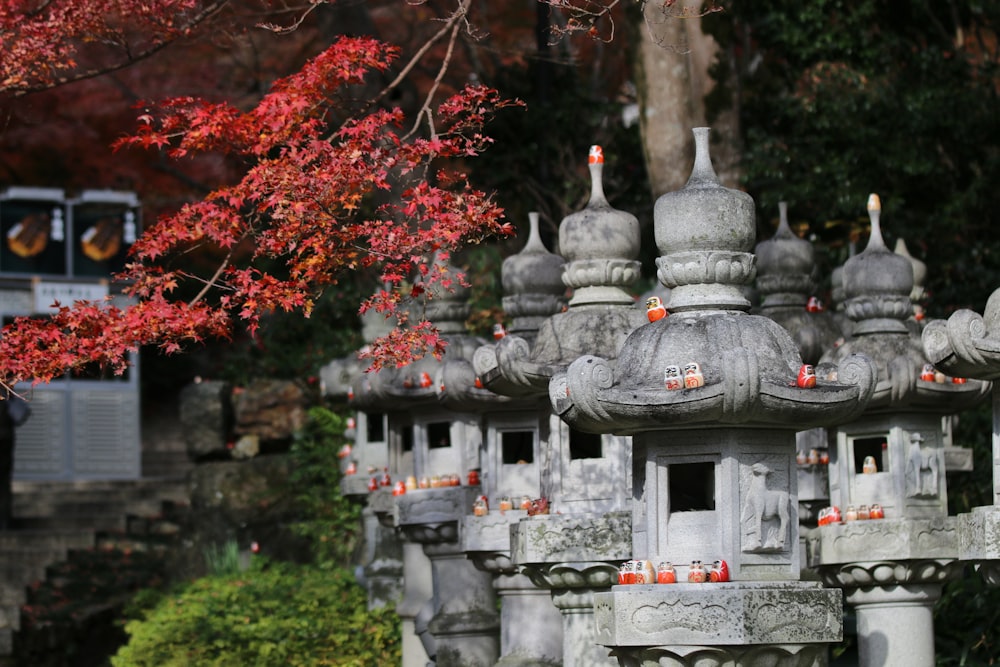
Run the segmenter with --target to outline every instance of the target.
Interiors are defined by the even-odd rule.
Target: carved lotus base
[[[583,588],[605,590],[617,582],[618,572],[618,564],[606,562],[568,562],[564,563],[546,563],[523,566],[522,570],[538,587],[556,590]]]
[[[838,642],[842,636],[842,595],[840,590],[825,588],[817,582],[732,582],[718,584],[616,585],[608,592],[594,594],[595,625],[598,643],[620,650],[641,651],[657,647],[683,655],[690,651],[712,647],[723,654],[737,647],[747,648],[780,645],[805,645]],[[647,664],[642,662],[621,664]]]
[[[473,563],[478,570],[495,575],[513,575],[517,573],[518,567],[511,561],[509,552],[503,551],[466,551],[467,556]]]
[[[796,645],[792,644],[751,647],[725,647],[703,646],[677,647],[645,647],[633,649],[623,648],[615,649],[612,653],[622,667],[811,667],[827,664],[827,649],[825,645]]]
[[[915,559],[911,560],[855,562],[817,568],[821,579],[827,585],[846,589],[906,585],[941,584],[959,575],[962,569],[961,563],[952,559]]]

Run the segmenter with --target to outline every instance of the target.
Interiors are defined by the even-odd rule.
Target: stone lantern
[[[865,354],[876,362],[879,377],[871,400],[863,414],[831,429],[830,498],[847,522],[820,526],[810,535],[809,563],[827,584],[844,588],[847,601],[857,612],[859,653],[862,665],[931,664],[934,656],[932,608],[944,581],[954,573],[958,549],[955,519],[948,517],[942,418],[978,403],[989,385],[976,380],[953,379],[936,372],[906,322],[912,315],[911,295],[913,272],[910,261],[886,248],[881,234],[879,198],[873,194],[868,204],[872,225],[868,247],[845,264],[843,275],[846,312],[856,323],[850,339],[824,357],[819,374],[852,354]],[[886,518],[863,520],[877,504],[876,515]]]
[[[995,381],[1000,378],[1000,289],[989,297],[982,315],[966,309],[956,311],[946,321],[936,320],[928,323],[922,334],[923,347],[930,361],[939,369],[955,375],[992,381],[993,434],[992,439],[993,505],[979,507],[957,517],[959,537],[958,557],[962,562],[973,563],[986,582],[993,586],[1000,586],[1000,389]]]
[[[803,378],[801,357],[789,333],[769,318],[748,314],[750,305],[740,288],[754,279],[754,201],[746,194],[720,186],[708,155],[708,128],[697,128],[695,165],[685,189],[662,196],[655,206],[655,235],[660,252],[658,277],[671,291],[670,316],[636,329],[621,348],[616,366],[597,356],[583,356],[550,382],[550,397],[555,411],[577,429],[593,432],[611,431],[633,437],[633,558],[673,566],[678,583],[619,585],[595,596],[595,617],[600,643],[613,648],[621,665],[811,665],[824,661],[828,644],[842,638],[841,593],[800,579],[795,462],[795,431],[850,420],[866,405],[876,374],[868,358],[852,355],[839,365],[839,380]],[[702,564],[717,561],[714,583],[701,583],[707,576]]]
[[[536,401],[532,417],[537,425],[541,465],[540,494],[548,501],[549,513],[526,517],[511,527],[510,548],[513,562],[538,585],[549,589],[563,619],[562,662],[567,667],[578,667],[613,664],[594,638],[592,592],[607,589],[617,576],[617,564],[631,555],[629,502],[630,450],[628,438],[612,435],[595,435],[573,429],[552,413],[547,400],[549,380],[582,354],[601,354],[612,360],[628,334],[647,319],[626,290],[639,276],[639,225],[635,216],[612,208],[605,197],[602,181],[604,157],[600,146],[590,149],[591,195],[587,207],[562,220],[559,230],[560,251],[567,263],[562,268],[562,284],[575,290],[567,308],[543,320],[535,337],[513,334],[479,350],[473,362],[484,385],[497,393]]]
[[[380,485],[375,493],[368,488],[373,475],[379,481],[388,470],[392,476],[412,474],[412,470],[398,470],[395,466],[389,471],[388,432],[387,416],[384,412],[359,410],[348,423],[345,435],[352,442],[338,453],[341,457],[341,494],[362,504],[362,525],[364,544],[361,581],[367,590],[369,608],[374,608],[398,601],[402,588],[403,567],[402,544],[393,526],[385,521],[380,522],[376,508],[391,499],[389,488]],[[324,398],[345,405],[353,394],[352,386],[363,378],[366,367],[356,353],[330,362],[320,369],[321,389]],[[379,314],[370,311],[361,316],[363,339],[368,343],[389,332],[392,322]]]
[[[537,667],[562,664],[562,620],[546,588],[539,588],[511,561],[510,526],[540,508],[542,459],[540,448],[543,437],[539,414],[539,399],[529,396],[510,398],[485,389],[467,360],[445,363],[442,376],[447,378],[440,387],[442,401],[453,410],[480,410],[486,437],[481,476],[481,497],[461,520],[460,535],[463,550],[479,568],[493,575],[493,584],[501,600],[500,667]],[[542,321],[566,306],[561,278],[563,259],[546,250],[539,236],[537,213],[531,213],[528,241],[522,251],[504,260],[502,271],[504,313],[513,319],[508,330],[498,327],[493,338],[500,340],[508,333],[532,341]],[[493,344],[478,348],[476,355],[495,349]]]
[[[779,323],[793,337],[804,363],[816,365],[825,351],[833,347],[841,336],[840,327],[816,295],[816,258],[812,244],[796,235],[789,226],[786,202],[779,202],[779,226],[772,238],[757,244],[755,251],[757,259],[757,290],[763,299],[757,313]],[[801,524],[814,526],[820,508],[829,504],[829,487],[827,471],[827,438],[825,428],[803,430],[796,435],[798,492]]]
[[[499,640],[495,596],[488,575],[475,569],[460,547],[457,524],[479,493],[479,484],[468,485],[467,471],[479,470],[482,437],[478,414],[452,411],[442,404],[440,386],[448,380],[440,373],[448,362],[467,360],[482,341],[463,332],[468,311],[467,290],[457,289],[453,292],[435,291],[425,303],[426,318],[435,324],[447,348],[441,360],[428,356],[400,368],[386,368],[364,375],[353,389],[354,403],[369,412],[378,410],[387,413],[389,470],[412,470],[408,476],[395,479],[391,496],[380,490],[368,501],[404,535],[404,597],[396,608],[404,623],[403,666],[425,667],[429,658],[439,665],[486,667],[497,661]]]

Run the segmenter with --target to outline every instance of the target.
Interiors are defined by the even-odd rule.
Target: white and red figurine
[[[664,375],[664,383],[667,390],[678,390],[684,388],[684,382],[681,373],[680,367],[676,365],[670,365],[665,368]]]
[[[684,387],[688,389],[700,387],[704,386],[705,382],[700,364],[696,362],[688,362],[684,368]]]
[[[812,388],[816,386],[816,378],[815,367],[810,364],[803,364],[800,368],[797,376],[796,385],[800,388]]]
[[[658,321],[666,317],[668,313],[662,302],[661,298],[657,296],[651,296],[646,301],[646,311],[647,317],[650,323]]]
[[[709,581],[715,583],[726,582],[730,581],[728,565],[726,560],[715,560],[709,571]]]

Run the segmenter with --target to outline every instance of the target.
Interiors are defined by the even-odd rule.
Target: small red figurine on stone
[[[725,582],[731,581],[730,580],[728,565],[725,560],[716,560],[711,567],[709,573],[709,580],[714,583]]]
[[[815,296],[811,296],[808,300],[806,307],[807,312],[816,313],[823,312],[825,308],[822,302],[819,298]]]
[[[657,567],[657,576],[656,580],[658,584],[669,584],[676,583],[676,573],[675,569],[670,562],[661,562]]]
[[[684,368],[684,384],[685,388],[695,388],[704,386],[705,382],[700,364],[696,362],[688,362]]]
[[[393,487],[392,494],[394,496],[398,496],[403,495],[407,492],[406,486],[404,481],[400,480],[395,483]]]
[[[666,366],[664,373],[664,382],[667,390],[678,390],[684,388],[684,383],[681,374],[680,367],[676,365]]]
[[[804,364],[800,367],[796,383],[799,388],[812,388],[816,386],[816,380],[815,367],[810,364]]]
[[[700,560],[693,560],[689,568],[688,575],[688,582],[693,583],[704,583],[707,578],[707,573],[704,566]]]
[[[495,323],[493,327],[493,337],[495,340],[499,340],[505,337],[507,332],[503,324],[501,323]]]
[[[367,486],[367,491],[372,492],[378,490],[379,486],[378,479],[373,475],[369,480]]]
[[[420,388],[428,388],[432,386],[433,382],[430,374],[426,372],[422,372],[420,376]]]
[[[935,382],[935,370],[933,365],[929,363],[923,365],[920,375],[919,379],[923,381],[930,382]]]
[[[527,509],[528,516],[545,515],[549,514],[549,500],[545,497],[541,497],[532,501]]]
[[[646,299],[647,317],[650,323],[657,321],[666,317],[668,313],[665,307],[663,306],[661,298],[657,296],[653,296]]]
[[[879,519],[884,519],[884,510],[881,505],[876,503],[877,504],[872,504],[869,510],[870,519],[874,520]]]
[[[651,561],[647,560],[639,560],[635,562],[635,584],[651,584],[656,582],[656,574]]]

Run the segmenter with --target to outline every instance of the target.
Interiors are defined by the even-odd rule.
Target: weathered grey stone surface
[[[890,519],[858,521],[822,526],[815,529],[809,534],[809,566],[816,567],[883,560],[890,561],[922,561],[936,559],[955,559],[957,555],[957,538],[958,524],[955,517],[937,517],[929,519]]]
[[[406,530],[420,530],[421,525],[427,525],[430,529],[441,525],[441,530],[446,531],[448,536],[443,538],[455,542],[458,538],[458,522],[471,510],[474,500],[480,493],[479,486],[460,486],[454,487],[420,489],[395,497],[395,525]],[[452,524],[446,527],[441,524]]]
[[[189,458],[194,461],[227,455],[226,444],[232,425],[232,407],[230,401],[230,384],[220,381],[203,381],[190,384],[181,391],[179,401],[179,417],[181,424]]]
[[[511,527],[527,516],[527,511],[518,509],[503,512],[493,511],[484,516],[476,516],[468,514],[461,518],[460,532],[463,549],[468,552],[503,552],[509,554],[510,550],[510,535]]]
[[[795,436],[789,432],[732,428],[685,430],[636,434],[634,441],[636,463],[635,480],[644,493],[643,502],[637,504],[633,518],[633,545],[635,557],[674,563],[680,581],[687,579],[687,565],[696,559],[709,564],[721,558],[727,561],[733,580],[746,581],[798,580],[799,574],[797,472],[791,453]],[[694,466],[708,466],[704,481],[709,489],[684,487],[684,477],[695,475]],[[685,488],[685,493],[703,494],[691,501],[703,501],[696,510],[683,506],[677,511],[672,506],[685,500],[675,488]]]
[[[703,652],[742,664],[762,665],[779,653],[793,663],[823,654],[820,645],[840,639],[842,606],[839,592],[796,581],[800,573],[795,432],[806,427],[832,425],[862,412],[875,385],[875,366],[860,354],[844,360],[834,377],[823,377],[813,386],[798,383],[803,360],[788,331],[770,319],[746,313],[752,305],[743,293],[756,272],[754,204],[749,195],[721,187],[710,163],[707,128],[696,130],[696,161],[686,188],[659,198],[655,210],[659,281],[670,289],[669,316],[637,328],[625,341],[615,363],[592,355],[579,358],[549,383],[549,394],[555,413],[579,431],[633,435],[633,558],[672,562],[682,582],[692,561],[726,560],[733,582],[711,585],[616,586],[595,596],[596,627],[601,643],[614,647],[622,665],[644,664],[648,658],[697,665]],[[768,645],[757,657],[747,657],[744,644]]]
[[[644,646],[687,645],[742,646],[760,644],[789,644],[839,641],[842,635],[841,592],[812,582],[731,582],[716,584],[693,584],[613,586],[610,592],[595,594],[595,618],[599,641],[608,646]]]
[[[826,350],[832,347],[841,334],[830,313],[824,309],[812,312],[807,309],[810,297],[817,292],[815,252],[811,243],[798,237],[789,226],[786,202],[779,202],[779,226],[771,239],[757,244],[755,251],[757,259],[757,271],[756,286],[763,300],[756,312],[777,322],[791,334],[805,363],[816,364]]]
[[[402,597],[395,607],[401,619],[402,657],[402,667],[427,667],[429,659],[436,653],[433,636],[426,632],[426,621],[422,628],[423,632],[418,633],[416,618],[426,607],[428,619],[433,612],[433,584],[431,564],[421,545],[413,542],[402,543],[403,561]]]
[[[849,506],[881,504],[888,519],[938,517],[947,515],[947,497],[944,452],[941,439],[940,414],[929,411],[923,413],[909,412],[867,414],[851,422],[833,429],[831,440],[834,445],[829,466],[831,503],[841,508],[842,512]],[[867,473],[858,470],[861,442],[872,442],[881,438],[886,446],[874,456],[879,472]]]
[[[972,512],[961,514],[957,517],[958,523],[959,549],[960,559],[967,561],[975,561],[1000,560],[1000,508],[994,506],[974,507]]]
[[[631,515],[626,511],[600,515],[555,514],[526,517],[510,527],[512,559],[519,564],[602,561],[616,561],[627,560],[631,555]]]

